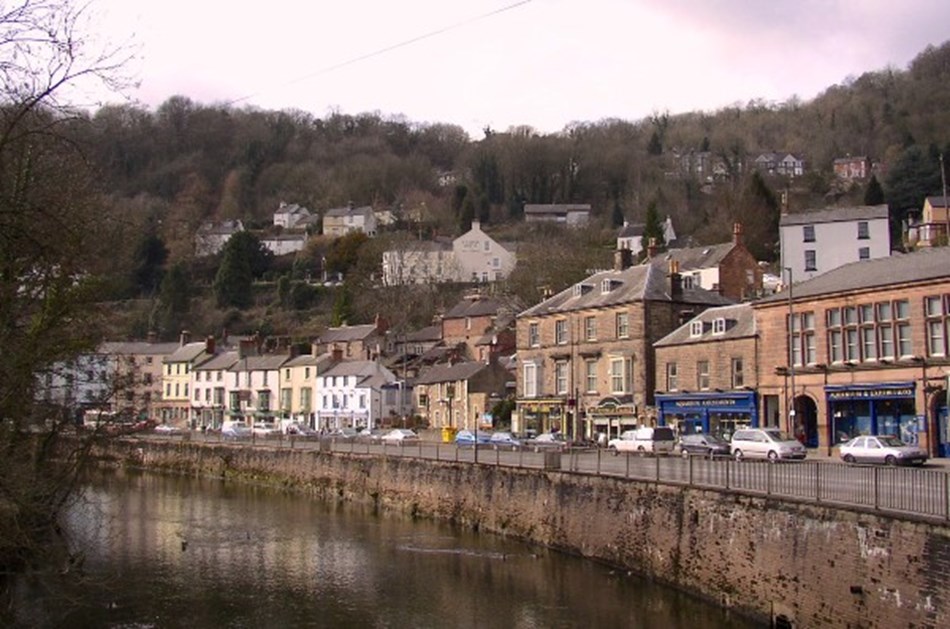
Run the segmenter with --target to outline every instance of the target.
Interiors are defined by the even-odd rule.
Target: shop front
[[[517,430],[521,434],[536,435],[558,430],[564,434],[569,434],[569,429],[567,425],[567,400],[560,398],[546,398],[544,399],[525,399],[517,401],[517,408],[520,418],[520,424]]]
[[[757,394],[753,391],[719,392],[688,394],[657,394],[658,424],[675,427],[679,434],[708,433],[728,439],[736,429],[746,427],[757,427],[759,423],[757,404]]]
[[[588,425],[588,437],[605,443],[609,439],[617,437],[624,431],[638,428],[637,406],[633,403],[632,394],[623,396],[612,396],[603,398],[594,406],[588,407],[586,412]]]
[[[832,443],[838,444],[860,435],[896,435],[904,442],[914,444],[918,443],[918,433],[926,429],[926,423],[923,417],[918,415],[915,402],[916,384],[912,381],[903,382],[847,385],[829,385],[825,387],[829,416],[829,427]]]

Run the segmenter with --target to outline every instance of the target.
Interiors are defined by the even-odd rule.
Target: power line
[[[324,68],[288,81],[282,85],[292,85],[390,52],[446,33],[517,8],[534,0],[520,0],[503,7],[490,11],[400,42]],[[248,100],[263,93],[263,90],[228,101],[227,104],[232,105]]]

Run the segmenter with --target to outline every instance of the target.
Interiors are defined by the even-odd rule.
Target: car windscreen
[[[656,427],[653,432],[653,441],[671,441],[675,440],[675,436],[672,429],[668,427]]]

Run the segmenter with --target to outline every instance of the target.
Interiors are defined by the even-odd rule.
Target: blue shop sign
[[[904,398],[915,398],[915,382],[911,382],[888,383],[857,385],[830,385],[825,387],[827,399],[831,402],[836,401],[870,400]]]

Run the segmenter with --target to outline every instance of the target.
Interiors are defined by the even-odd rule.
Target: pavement
[[[809,449],[807,452],[807,460],[826,461],[841,461],[836,451],[829,455],[826,447],[818,449]],[[923,467],[936,468],[934,467],[950,470],[950,458],[931,457]]]

